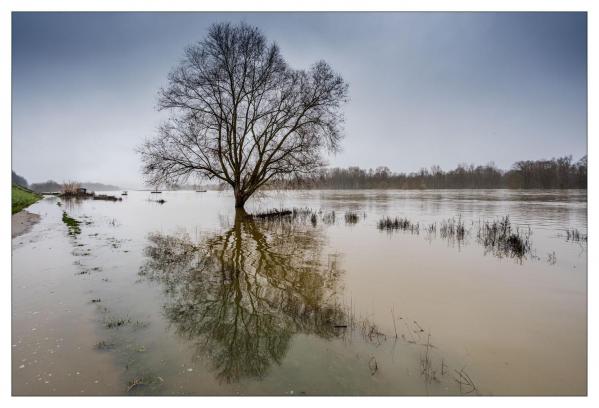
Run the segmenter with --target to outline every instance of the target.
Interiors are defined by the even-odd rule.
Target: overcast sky
[[[156,111],[157,92],[181,57],[185,46],[203,38],[210,23],[246,21],[261,28],[269,40],[279,43],[283,55],[293,68],[305,68],[323,58],[350,83],[350,101],[346,106],[345,138],[342,152],[328,160],[332,166],[388,167],[394,171],[414,171],[436,164],[447,170],[461,163],[483,164],[493,160],[499,167],[509,168],[514,161],[572,154],[576,160],[586,153],[587,22],[585,13],[247,13],[239,14],[185,13],[13,13],[13,81],[12,168],[31,183],[50,179],[106,182],[128,187],[141,187],[140,160],[134,150],[147,136],[153,135],[164,114]]]

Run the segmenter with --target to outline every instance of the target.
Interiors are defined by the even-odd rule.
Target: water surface
[[[587,324],[587,241],[568,239],[566,230],[576,229],[587,235],[587,191],[430,190],[418,191],[300,191],[265,194],[249,203],[248,212],[285,207],[311,210],[286,220],[255,220],[235,214],[230,194],[218,192],[131,192],[120,202],[93,201],[67,202],[48,197],[27,209],[43,217],[32,231],[12,240],[12,361],[14,395],[371,395],[515,395],[586,394]],[[530,234],[531,251],[520,257],[484,246],[477,235],[480,225],[508,215],[514,229]],[[418,231],[379,231],[376,223],[385,216],[404,217],[419,226]],[[467,229],[463,237],[441,233],[442,224],[457,219]],[[62,222],[63,212],[81,222],[78,234]],[[348,222],[344,216],[351,212],[359,217]],[[155,195],[167,201],[158,205]]]

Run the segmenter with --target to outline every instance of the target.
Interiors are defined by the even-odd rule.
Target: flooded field
[[[296,209],[285,216],[253,218],[234,212],[232,195],[219,192],[130,192],[119,203],[95,200],[66,201],[50,196],[27,209],[41,216],[40,222],[12,242],[12,387],[14,395],[581,395],[587,393],[587,191],[428,190],[422,191],[303,191],[268,193],[248,203],[249,214],[284,208]]]

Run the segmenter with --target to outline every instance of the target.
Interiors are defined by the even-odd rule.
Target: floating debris
[[[131,323],[131,319],[129,318],[112,318],[105,321],[105,327],[110,329],[115,328],[117,328],[125,326]]]
[[[95,349],[100,350],[110,350],[114,348],[115,346],[115,344],[104,341],[99,341],[94,347]]]
[[[372,376],[373,375],[378,371],[378,364],[376,358],[373,356],[370,357],[368,365]]]

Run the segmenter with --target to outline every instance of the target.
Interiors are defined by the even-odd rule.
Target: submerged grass
[[[270,209],[249,215],[252,218],[256,220],[292,222],[311,224],[314,228],[320,223],[327,225],[333,225],[336,223],[337,215],[334,210],[328,211],[316,210],[309,208],[297,208],[292,208]],[[346,224],[356,224],[360,219],[360,214],[351,210],[344,213],[344,219]]]
[[[359,216],[356,212],[350,211],[349,211],[345,213],[345,220],[346,224],[356,224],[359,220]]]
[[[458,375],[454,379],[459,385],[460,394],[465,395],[473,394],[475,395],[479,395],[478,389],[474,382],[470,377],[465,371],[463,367],[462,369],[453,371]]]
[[[430,234],[436,234],[437,230],[437,224],[438,223],[434,222],[425,227],[425,231]]]
[[[105,327],[109,329],[118,328],[128,325],[132,322],[130,318],[116,318],[112,317],[105,320]]]
[[[420,368],[419,373],[426,385],[434,383],[449,385],[448,381],[455,381],[461,395],[480,395],[475,383],[464,368],[453,370],[439,350],[432,342],[430,331],[426,330],[415,320],[405,318],[400,315],[396,316],[394,308],[391,309],[391,316],[393,320],[394,335],[389,336],[385,333],[373,322],[368,318],[357,318],[353,310],[353,305],[348,305],[346,313],[346,324],[335,326],[343,329],[343,333],[350,336],[356,332],[360,335],[362,340],[367,343],[379,347],[391,340],[393,348],[399,342],[422,348],[419,358]],[[374,376],[386,362],[371,355],[367,363],[370,374]]]
[[[336,215],[334,210],[332,210],[332,211],[324,213],[322,216],[322,221],[324,224],[331,225],[335,224],[336,219]]]
[[[127,382],[127,392],[130,392],[139,387],[144,386],[153,386],[162,384],[164,381],[163,377],[152,375],[145,375],[136,377]]]
[[[420,228],[418,223],[413,223],[406,218],[401,218],[395,217],[396,218],[386,217],[379,220],[377,227],[380,230],[392,231],[396,230],[407,231],[415,234],[419,233]]]
[[[316,227],[318,222],[318,218],[316,214],[314,212],[310,217],[310,221],[313,227]]]
[[[569,229],[567,230],[566,231],[566,241],[578,242],[582,242],[587,241],[588,237],[588,236],[577,229]]]
[[[492,250],[497,256],[505,256],[521,258],[531,251],[531,244],[530,239],[531,231],[521,231],[519,228],[513,229],[508,215],[500,219],[490,222],[485,222],[479,225],[479,230],[477,236],[480,243],[486,248]]]
[[[530,240],[531,230],[522,230],[517,227],[513,228],[508,215],[495,221],[479,222],[479,227],[476,236],[477,242],[498,257],[510,257],[522,259],[526,254],[533,252]],[[253,219],[260,220],[282,222],[297,222],[309,224],[316,228],[320,222],[326,225],[336,224],[336,211],[325,212],[321,210],[316,211],[309,208],[282,208],[280,209],[273,209],[251,215]],[[440,237],[460,244],[465,241],[474,228],[467,228],[462,217],[458,216],[440,221],[422,225],[423,232],[427,234],[427,239],[431,239],[439,233]],[[417,235],[420,234],[421,226],[418,222],[414,222],[405,217],[393,217],[388,216],[380,218],[376,225],[379,230],[389,232],[402,231]],[[566,230],[566,239],[570,241],[586,241],[586,235],[575,229]],[[346,225],[356,224],[360,219],[360,214],[355,211],[349,210],[344,213],[344,220]]]
[[[530,237],[532,233],[531,228],[523,229],[512,226],[509,215],[493,221],[479,222],[476,236],[478,243],[484,246],[485,250],[500,258],[507,257],[516,258],[520,260],[529,254],[534,258]],[[467,229],[460,215],[437,223],[423,224],[422,228],[426,235],[427,239],[432,239],[439,231],[439,236],[444,239],[461,244],[471,232],[472,228]],[[415,234],[420,234],[420,224],[413,222],[407,218],[397,217],[393,218],[388,216],[378,220],[377,229],[390,232],[395,231],[405,231]],[[575,242],[586,241],[588,236],[575,229],[566,230],[566,240]],[[550,257],[549,262],[556,258]]]
[[[323,212],[313,210],[309,208],[283,208],[279,209],[272,209],[250,215],[250,217],[257,220],[272,221],[293,222],[306,223],[310,222],[315,228],[318,224],[319,220],[319,215]],[[333,224],[334,222],[334,211],[333,213]]]
[[[466,233],[466,229],[464,223],[460,215],[457,220],[453,218],[442,221],[440,225],[439,231],[442,238],[451,239],[455,239],[458,241],[463,241],[465,237]]]
[[[64,210],[63,212],[62,220],[67,226],[69,231],[69,235],[77,235],[81,233],[80,224],[81,222],[69,216],[68,215]]]

